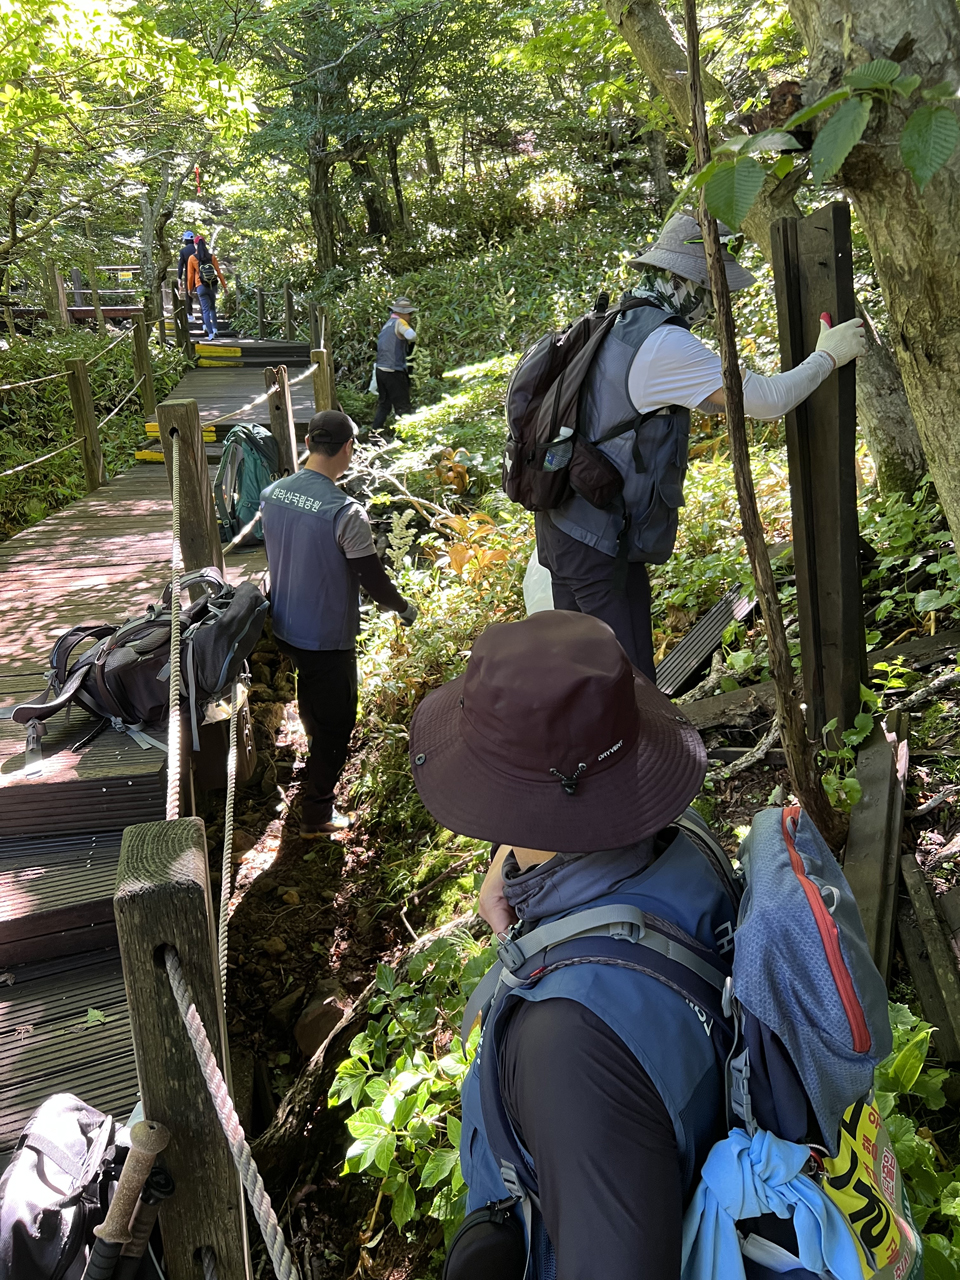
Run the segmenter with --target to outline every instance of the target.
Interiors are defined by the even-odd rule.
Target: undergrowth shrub
[[[69,443],[77,435],[66,378],[59,378],[36,385],[0,392],[0,471],[5,471]],[[0,479],[0,537],[9,536],[86,494],[79,446],[36,466]],[[90,359],[105,348],[119,335],[102,336],[79,327],[66,333],[38,330],[34,336],[18,338],[0,353],[0,385],[23,382],[62,371],[68,358]],[[132,338],[127,338],[88,369],[96,417],[100,422],[130,390],[135,380],[132,369]],[[108,475],[114,475],[134,464],[134,447],[145,437],[144,418],[137,395],[102,429],[101,443]],[[174,387],[182,373],[182,358],[176,350],[151,344],[158,402]]]

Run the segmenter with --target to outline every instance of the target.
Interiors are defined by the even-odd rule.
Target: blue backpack
[[[263,541],[262,525],[258,519],[261,491],[280,476],[278,445],[269,428],[258,425],[236,425],[228,434],[223,445],[223,452],[214,483],[214,495],[222,543],[233,541],[241,531],[247,530],[237,545],[249,545]]]
[[[923,1256],[889,1138],[872,1100],[873,1072],[892,1049],[885,985],[873,962],[855,901],[837,861],[808,817],[797,807],[759,812],[739,852],[742,871],[735,876],[726,855],[691,811],[677,822],[724,878],[739,902],[732,968],[726,979],[717,976],[717,960],[694,941],[654,926],[633,908],[586,909],[539,927],[514,926],[498,948],[499,959],[467,1003],[465,1034],[480,1015],[485,1021],[517,985],[535,984],[554,948],[562,948],[564,961],[589,961],[602,947],[603,963],[635,968],[641,946],[644,972],[674,987],[716,1022],[721,1034],[711,1037],[726,1074],[728,1136],[712,1148],[685,1219],[682,1280],[767,1280],[788,1271],[792,1280],[814,1280],[825,1274],[848,1280],[874,1275],[886,1280],[920,1280]],[[478,1094],[490,1160],[526,1225],[527,1259],[516,1280],[549,1280],[556,1267],[539,1218],[537,1177],[502,1104],[494,1052],[479,1053],[479,1079],[467,1082]],[[451,1250],[444,1276],[451,1280],[472,1276]],[[737,1219],[752,1219],[748,1234],[738,1234]]]

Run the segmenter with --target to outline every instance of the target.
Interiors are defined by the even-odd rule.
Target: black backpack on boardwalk
[[[206,285],[211,285],[215,283],[217,279],[217,274],[212,260],[198,264],[198,272],[200,281]]]
[[[108,725],[130,734],[143,745],[166,746],[150,737],[150,732],[162,729],[168,719],[172,588],[168,584],[158,604],[149,606],[144,615],[119,625],[76,626],[59,638],[51,654],[47,688],[33,701],[0,709],[0,716],[27,726],[27,767],[38,764],[39,742],[45,732],[45,721],[72,702],[101,718],[99,724],[75,749],[84,746]],[[234,587],[227,584],[218,570],[211,567],[182,576],[181,589],[202,584],[205,593],[181,609],[181,694],[190,705],[194,750],[199,748],[198,732],[207,704],[227,694],[261,634],[268,606],[264,595],[249,581]],[[70,664],[75,649],[90,639],[96,642]]]
[[[625,294],[618,307],[608,308],[608,295],[601,292],[594,309],[563,331],[545,334],[524,355],[508,383],[505,406],[509,432],[503,461],[502,484],[507,496],[533,512],[559,508],[574,491],[599,508],[607,507],[623,490],[623,477],[615,465],[596,446],[579,437],[581,392],[598,350],[619,316],[634,307],[653,304]]]

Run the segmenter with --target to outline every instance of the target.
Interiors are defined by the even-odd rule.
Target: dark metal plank
[[[666,656],[656,669],[657,687],[668,696],[680,691],[684,683],[699,670],[721,643],[724,632],[731,622],[742,620],[754,609],[756,601],[738,585],[729,590],[695,625],[691,630]]]

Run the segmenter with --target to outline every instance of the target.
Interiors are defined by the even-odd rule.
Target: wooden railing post
[[[87,256],[87,269],[90,286],[91,300],[95,315],[98,331],[103,336],[107,335],[106,325],[101,306],[96,276],[95,258],[91,255]]]
[[[180,440],[180,513],[181,547],[185,572],[189,572],[212,565],[223,571],[223,557],[197,402],[193,400],[167,400],[158,406],[158,424],[168,479],[172,491],[172,433],[178,433]]]
[[[166,1270],[172,1280],[196,1280],[199,1270],[195,1254],[206,1245],[214,1249],[219,1280],[249,1280],[251,1269],[241,1186],[210,1096],[173,996],[163,958],[166,946],[174,947],[208,1037],[229,1089],[231,1077],[217,962],[204,824],[198,817],[126,827],[123,834],[114,905],[141,1096],[147,1117],[168,1127],[171,1137],[163,1159],[175,1182],[176,1194],[160,1211]]]
[[[81,453],[87,492],[93,492],[107,482],[106,472],[100,444],[99,433],[86,363],[80,358],[70,358],[65,361],[68,371],[68,386],[78,435],[82,437]]]
[[[152,362],[149,349],[148,331],[143,313],[139,312],[134,318],[133,349],[133,361],[135,378],[144,378],[140,388],[140,394],[143,411],[148,421],[156,421],[157,405]]]
[[[194,345],[190,336],[189,325],[189,319],[184,301],[177,286],[171,285],[173,304],[175,333],[177,337],[177,344],[187,357],[193,359],[195,352]]]
[[[76,266],[71,269],[71,283],[74,296],[74,305],[78,307],[84,306],[83,294],[82,275]]]
[[[266,337],[265,304],[264,294],[262,288],[258,287],[256,291],[258,337],[262,342]]]
[[[59,316],[59,322],[64,329],[70,329],[70,318],[65,287],[62,275],[55,266],[51,266],[51,278],[57,311]]]
[[[281,474],[290,475],[297,471],[298,449],[287,370],[285,366],[264,369],[266,387],[270,394],[267,401],[270,417],[270,430],[277,442]]]
[[[326,358],[328,391],[331,408],[339,408],[339,403],[336,393],[334,359],[331,351],[328,347],[325,352]]]
[[[283,287],[284,319],[284,333],[286,341],[293,341],[295,337],[295,323],[292,287],[289,281],[285,281]]]
[[[315,406],[317,412],[329,409],[333,406],[330,393],[329,370],[326,351],[321,348],[311,350],[311,363],[314,367],[312,377]]]
[[[312,349],[319,349],[323,344],[321,334],[318,304],[312,300],[308,306],[309,317],[310,345]]]

